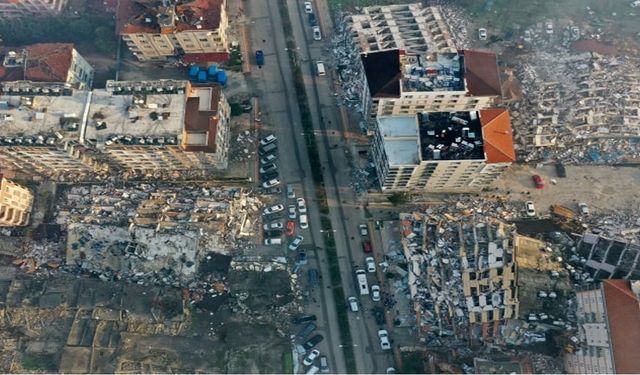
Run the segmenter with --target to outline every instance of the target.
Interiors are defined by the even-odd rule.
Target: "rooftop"
[[[637,343],[640,342],[640,301],[637,294],[632,290],[630,281],[626,280],[604,280],[602,285],[609,324],[609,332],[613,349],[615,371],[618,373],[640,373],[640,358],[637,354]]]
[[[365,53],[361,54],[361,57],[371,97],[374,98],[391,97],[396,98],[400,96],[400,86],[399,81],[401,77],[400,62],[400,50],[395,49],[387,51]]]
[[[185,120],[185,139],[183,139],[183,147],[188,151],[216,152],[216,139],[218,120],[218,105],[221,93],[220,88],[216,87],[194,87],[188,100],[187,98]]]
[[[418,152],[419,148],[418,123],[415,116],[404,116],[400,117],[378,117],[378,125],[384,140],[384,148],[390,166],[407,165],[415,165],[420,162]]]
[[[481,125],[477,112],[440,112],[436,113],[422,113],[418,114],[420,126],[420,143],[422,160],[480,160],[484,158]]]
[[[462,91],[465,89],[464,74],[464,59],[463,55],[456,53],[427,53],[429,54],[406,56],[403,66],[402,79],[402,92],[428,91]]]
[[[178,0],[174,2],[163,0],[120,0],[117,14],[116,27],[118,34],[145,33],[169,33],[190,30],[213,30],[219,28],[225,0],[196,0],[188,1]]]
[[[495,108],[493,109],[482,110],[479,112],[482,129],[482,137],[484,141],[484,150],[487,162],[491,163],[516,162],[515,150],[513,142],[513,133],[509,113],[506,109],[501,109]]]
[[[461,51],[464,58],[464,77],[466,81],[466,89],[472,96],[486,96],[501,95],[501,85],[496,54],[490,51],[470,50]]]
[[[37,82],[66,82],[69,71],[71,67],[73,52],[73,44],[65,43],[41,43],[20,47],[3,48],[0,52],[2,63],[0,67],[0,81],[8,81],[27,80]]]

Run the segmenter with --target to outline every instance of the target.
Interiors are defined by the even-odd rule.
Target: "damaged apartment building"
[[[439,221],[419,213],[401,214],[402,242],[405,256],[409,264],[409,290],[420,332],[432,336],[454,336],[459,339],[469,339],[477,336],[471,332],[479,332],[484,341],[490,341],[499,335],[504,320],[517,318],[519,312],[518,289],[516,282],[515,247],[516,234],[515,227],[493,219],[466,219],[458,221]]]
[[[33,204],[34,198],[33,194],[29,188],[20,185],[5,178],[0,173],[0,227],[25,226],[29,224],[29,219]]]
[[[579,240],[576,247],[577,254],[585,260],[584,266],[586,271],[590,272],[595,279],[640,279],[640,246],[639,244],[619,239],[614,239],[590,233],[585,233]]]
[[[226,11],[226,0],[167,1],[163,0],[121,0],[119,3],[116,22],[117,34],[121,36],[132,53],[141,61],[165,60],[169,58],[175,58],[187,64],[194,63],[221,62],[229,60],[229,47],[227,37],[228,19]]]
[[[36,175],[43,175],[61,180],[86,179],[113,171],[133,170],[150,171],[156,170],[225,169],[228,161],[230,108],[219,86],[193,86],[187,81],[160,80],[156,81],[109,81],[106,88],[89,91],[71,89],[65,85],[22,81],[2,83],[0,101],[0,161],[4,165]]]

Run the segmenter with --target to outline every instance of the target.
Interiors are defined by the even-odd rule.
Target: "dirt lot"
[[[567,178],[558,178],[553,165],[548,165],[541,168],[536,168],[526,165],[515,165],[494,184],[500,193],[509,193],[510,200],[533,201],[539,213],[545,213],[551,204],[558,204],[566,206],[576,211],[578,202],[584,202],[588,204],[592,212],[624,209],[629,207],[640,200],[640,190],[636,187],[640,185],[640,169],[632,167],[588,166],[567,166]],[[543,178],[545,185],[544,189],[534,189],[532,178],[536,173]],[[551,183],[554,178],[557,184]]]

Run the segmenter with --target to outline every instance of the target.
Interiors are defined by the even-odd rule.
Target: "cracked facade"
[[[25,226],[29,223],[30,214],[32,207],[34,198],[33,194],[29,189],[0,176],[0,227]]]

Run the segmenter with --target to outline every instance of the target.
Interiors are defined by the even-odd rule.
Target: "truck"
[[[368,295],[369,293],[369,289],[366,276],[366,271],[362,269],[358,269],[357,271],[356,269],[356,276],[359,287],[360,295]]]
[[[264,64],[264,54],[262,50],[256,50],[255,55],[256,60],[256,64],[259,66],[263,66]]]

